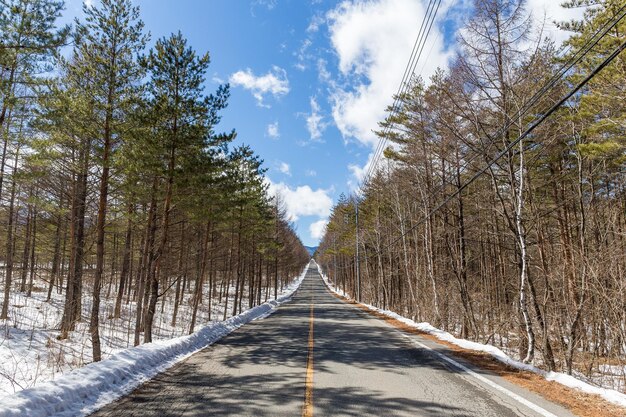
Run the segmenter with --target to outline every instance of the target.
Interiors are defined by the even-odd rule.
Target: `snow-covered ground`
[[[621,406],[626,407],[626,395],[615,390],[592,385],[582,380],[566,374],[557,372],[547,372],[535,366],[516,361],[506,354],[500,349],[494,346],[457,338],[448,332],[438,329],[428,323],[419,323],[401,316],[392,311],[380,309],[374,306],[362,303],[362,305],[371,310],[397,320],[420,331],[430,334],[441,340],[454,344],[465,349],[484,352],[489,354],[498,360],[514,368],[528,371],[536,373],[551,381],[555,381],[571,388],[575,388],[587,393],[599,395],[608,401]],[[344,291],[334,285],[328,277],[323,273],[321,268],[317,265],[318,270],[326,284],[329,288],[337,294],[345,297],[350,298]]]
[[[2,329],[0,337],[0,416],[68,416],[85,415],[127,393],[143,382],[250,321],[267,316],[279,305],[288,300],[304,278],[304,272],[282,291],[277,300],[268,302],[221,322],[224,306],[214,303],[211,317],[213,321],[208,320],[208,308],[198,311],[197,331],[187,336],[191,312],[190,303],[185,302],[180,305],[177,326],[170,326],[172,302],[166,301],[158,306],[152,343],[133,347],[135,302],[124,305],[121,319],[105,319],[112,315],[114,300],[103,302],[101,314],[102,320],[101,328],[103,355],[104,360],[98,363],[91,363],[91,346],[87,329],[89,323],[80,323],[70,340],[56,341],[64,298],[56,294],[50,302],[45,302],[46,292],[34,291],[31,298],[16,293],[11,301],[10,320],[1,321]],[[90,307],[86,296],[83,310],[86,318]]]

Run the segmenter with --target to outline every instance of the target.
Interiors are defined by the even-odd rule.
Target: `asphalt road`
[[[246,325],[143,385],[129,395],[101,409],[93,416],[106,417],[191,416],[225,415],[242,416],[496,416],[572,416],[566,410],[481,369],[455,358],[466,370],[441,358],[441,354],[452,357],[445,348],[427,339],[404,333],[331,295],[314,267],[310,268],[300,288],[290,302],[283,305],[274,314]]]

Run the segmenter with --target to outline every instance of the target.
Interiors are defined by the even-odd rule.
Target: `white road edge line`
[[[416,340],[403,332],[388,324],[386,325],[398,332],[402,336],[407,339],[413,344],[417,346],[425,349],[431,352],[443,360],[467,373],[476,379],[508,396],[513,399],[544,417],[559,417],[534,403],[511,391],[473,371],[464,365],[445,355]],[[326,288],[329,292],[332,291],[323,279]]]
[[[464,365],[445,355],[435,350],[403,333],[400,334],[412,343],[433,353],[443,360],[467,373],[480,381],[505,394],[527,407],[545,417],[559,417],[554,414],[546,410],[532,402],[509,390],[470,369]]]

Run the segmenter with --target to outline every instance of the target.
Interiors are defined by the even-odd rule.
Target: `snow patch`
[[[128,393],[141,384],[200,350],[210,345],[250,321],[264,317],[275,311],[278,306],[289,300],[304,278],[307,267],[301,275],[285,288],[284,295],[221,322],[212,323],[189,335],[142,345],[117,352],[107,359],[97,363],[92,363],[61,376],[54,381],[46,382],[14,394],[0,397],[0,417],[31,416],[29,417],[87,415]]]

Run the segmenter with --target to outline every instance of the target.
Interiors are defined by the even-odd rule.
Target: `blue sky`
[[[141,16],[152,36],[151,42],[180,30],[198,52],[209,52],[212,60],[206,87],[209,92],[222,83],[231,82],[231,98],[220,125],[225,132],[235,128],[238,133],[237,143],[249,144],[264,160],[271,192],[281,194],[300,237],[305,245],[317,245],[333,204],[342,192],[348,194],[358,183],[377,143],[373,133],[400,82],[428,2],[414,0],[135,0],[141,9]],[[438,67],[445,67],[455,51],[455,33],[469,9],[470,0],[444,0],[417,71],[426,79]],[[537,15],[561,13],[553,0],[530,0],[530,6]],[[67,0],[65,19],[80,15],[83,0]]]

